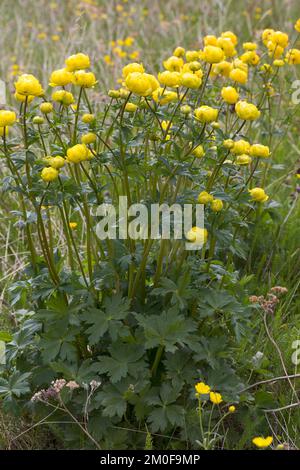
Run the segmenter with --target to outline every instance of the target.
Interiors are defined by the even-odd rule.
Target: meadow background
[[[89,55],[99,84],[90,94],[91,102],[100,104],[108,101],[107,90],[115,85],[121,75],[122,66],[131,61],[142,61],[148,71],[157,72],[163,59],[169,56],[177,45],[190,49],[199,48],[200,38],[208,34],[216,34],[232,29],[239,37],[240,42],[258,39],[262,30],[268,27],[289,32],[300,13],[298,0],[229,1],[223,0],[192,1],[186,0],[105,2],[98,0],[74,1],[59,1],[0,0],[0,77],[7,83],[9,104],[14,82],[20,73],[33,73],[47,89],[47,80],[52,70],[62,67],[64,58],[79,51]],[[268,218],[256,230],[248,264],[249,272],[257,273],[250,281],[249,290],[258,295],[270,285],[287,286],[288,292],[276,310],[271,339],[263,328],[251,350],[244,351],[242,343],[239,353],[247,362],[259,352],[263,353],[262,369],[272,368],[273,376],[282,376],[282,361],[291,375],[297,373],[297,367],[291,363],[293,341],[300,339],[299,315],[300,311],[299,284],[300,246],[300,208],[295,174],[300,166],[300,148],[299,143],[300,113],[291,103],[292,90],[287,87],[273,110],[274,120],[271,137],[275,164],[269,172],[266,192],[277,202],[274,206],[274,218]],[[15,224],[13,210],[17,208],[17,201],[6,193],[0,196],[0,329],[9,331],[15,324],[14,307],[9,304],[8,291],[11,284],[25,267],[26,250],[22,233]],[[62,443],[56,442],[45,428],[35,428],[27,432],[32,423],[26,419],[13,420],[2,413],[0,407],[0,448],[13,448],[24,449],[61,447]],[[299,447],[299,427],[300,413],[298,409],[292,409],[287,415],[279,414],[276,421],[270,422],[270,427]],[[275,391],[285,405],[288,401],[292,391],[284,381],[275,385]],[[281,106],[291,106],[290,122],[282,122],[274,117],[280,117]],[[293,67],[291,71],[291,82],[300,78],[300,67]],[[0,165],[1,179],[5,177],[7,170]]]

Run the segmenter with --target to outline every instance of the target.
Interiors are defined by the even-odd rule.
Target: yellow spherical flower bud
[[[203,75],[202,69],[201,71],[201,66],[200,62],[196,61],[193,61],[188,64],[185,65],[188,65],[190,71],[194,72],[201,72],[201,77],[200,74],[200,73],[197,74],[197,76],[200,76],[201,79]]]
[[[225,56],[224,52],[220,47],[207,45],[209,46],[204,46],[203,55],[203,60],[208,63],[213,64],[221,62],[224,60]]]
[[[67,70],[71,72],[78,70],[80,70],[90,68],[90,61],[89,56],[86,55],[82,53],[80,53],[72,55],[65,60],[65,63],[67,67]]]
[[[284,52],[284,48],[276,44],[271,41],[270,40],[267,46],[268,48],[268,55],[273,59],[279,59],[282,55]]]
[[[58,169],[62,168],[65,164],[66,160],[61,156],[57,156],[51,157],[46,157],[46,160],[49,166],[53,168]]]
[[[198,203],[206,205],[206,204],[210,204],[214,200],[213,196],[206,191],[202,191],[198,196]]]
[[[82,116],[82,121],[87,124],[93,123],[95,120],[95,116],[92,114],[87,113]]]
[[[264,189],[263,189],[259,187],[255,187],[255,188],[249,190],[249,192],[253,201],[262,203],[267,201],[269,198],[269,196],[265,193]]]
[[[185,53],[185,49],[182,47],[178,47],[174,50],[173,55],[174,56],[179,57],[183,57]]]
[[[223,50],[226,57],[233,57],[236,53],[235,47],[230,38],[219,37],[217,41],[217,46],[221,48]]]
[[[246,154],[242,154],[237,156],[235,164],[236,163],[238,165],[248,165],[250,164],[252,160],[250,156]]]
[[[208,35],[204,37],[203,42],[204,40],[204,45],[206,46],[210,45],[212,46],[216,46],[217,44],[217,37],[213,35]]]
[[[91,144],[96,142],[97,137],[95,133],[89,132],[89,133],[82,135],[81,140],[82,143],[88,145],[86,144]]]
[[[300,32],[300,17],[296,22],[294,27],[297,32]]]
[[[255,51],[248,51],[246,52],[240,56],[240,60],[245,63],[250,65],[254,65],[254,66],[258,64],[260,60],[260,58],[256,53]]]
[[[210,393],[210,386],[204,383],[204,382],[200,382],[196,384],[195,387],[196,392],[200,395],[206,395]]]
[[[58,90],[52,94],[52,100],[58,102],[62,103],[63,105],[68,106],[74,103],[75,102],[73,94],[64,90]]]
[[[16,113],[12,111],[6,110],[0,110],[0,127],[5,127],[13,125],[16,121]]]
[[[163,65],[165,69],[172,72],[177,71],[175,72],[180,72],[182,68],[184,63],[182,58],[180,57],[172,56],[167,59],[167,60],[163,62]]]
[[[202,145],[199,145],[193,149],[192,154],[197,158],[202,158],[205,154],[205,153],[204,149]]]
[[[145,73],[133,72],[128,75],[125,82],[128,90],[140,96],[148,96],[152,94],[155,90],[155,89],[159,87],[159,84],[155,78],[155,77]]]
[[[182,86],[193,89],[195,89],[199,88],[203,80],[196,75],[192,73],[184,73],[183,75],[182,73],[181,82]]]
[[[276,59],[275,61],[274,59],[273,65],[276,67],[283,67],[285,64],[284,60],[280,59]]]
[[[135,63],[131,63],[123,67],[122,72],[124,79],[126,79],[129,74],[135,72],[144,73],[145,71],[143,65],[139,63],[133,62]]]
[[[229,413],[234,413],[236,411],[236,407],[233,405],[229,406],[228,409]]]
[[[257,44],[252,42],[247,42],[243,43],[243,49],[246,51],[256,51],[257,48]]]
[[[233,68],[233,64],[227,61],[223,61],[221,62],[213,65],[212,70],[212,75],[220,75],[224,77],[228,78]]]
[[[289,40],[289,38],[287,34],[280,31],[276,31],[270,35],[270,41],[276,45],[277,45],[284,49],[285,48],[287,47]],[[269,45],[268,46],[269,48]]]
[[[228,149],[230,149],[234,147],[234,141],[231,139],[227,139],[223,141],[223,146]]]
[[[196,109],[195,110],[194,112],[196,119],[203,123],[209,123],[217,120],[218,116],[218,109],[213,108],[205,105],[203,105]]]
[[[208,233],[207,229],[205,229],[197,227],[192,227],[192,229],[188,231],[188,232],[186,235],[187,240],[193,243],[198,244],[205,244],[207,241],[208,237]]]
[[[191,106],[187,105],[182,105],[180,108],[181,113],[185,115],[189,115],[190,114],[192,110]]]
[[[86,72],[83,70],[79,70],[74,73],[73,78],[73,84],[76,85],[86,88],[89,88],[93,87],[97,83],[95,75],[91,72]]]
[[[291,65],[299,65],[300,63],[300,50],[295,48],[293,49],[292,49],[287,52],[286,59],[287,63]]]
[[[64,69],[60,69],[53,71],[50,77],[50,81],[49,85],[53,87],[60,86],[65,86],[72,83],[73,77],[72,73],[63,68]]]
[[[120,92],[121,91],[112,89],[108,91],[108,96],[114,99],[120,98]]]
[[[158,78],[159,82],[163,84],[164,86],[168,86],[173,88],[178,87],[181,85],[182,81],[182,77],[180,73],[176,72],[165,71],[163,72],[158,74]]]
[[[154,100],[156,102],[162,105],[164,105],[170,102],[175,101],[178,99],[178,96],[176,92],[166,90],[160,87],[153,92],[152,97]]]
[[[233,145],[230,150],[232,154],[236,155],[249,154],[251,146],[250,143],[242,139],[241,140],[234,142]]]
[[[78,224],[75,222],[69,222],[69,225],[70,229],[75,230],[77,228]]]
[[[274,31],[273,29],[265,29],[262,34],[262,39],[265,46],[267,46],[268,42],[269,42],[272,35],[273,35]]]
[[[218,199],[213,199],[213,201],[211,203],[211,208],[213,212],[220,212],[223,208],[223,204],[222,200]]]
[[[273,441],[273,437],[269,436],[265,438],[261,437],[256,437],[252,439],[253,444],[257,447],[260,448],[265,448],[269,447],[272,443]]]
[[[218,405],[219,404],[223,401],[222,396],[220,393],[214,392],[210,392],[210,401],[214,404]]]
[[[246,84],[248,79],[248,75],[246,71],[239,69],[241,68],[235,68],[231,70],[229,74],[229,78],[234,81],[241,84]]]
[[[250,155],[254,157],[268,158],[270,155],[271,154],[270,151],[269,147],[264,145],[259,144],[255,144],[251,146],[250,151]]]
[[[37,78],[30,74],[24,74],[20,76],[19,76],[18,80],[15,82],[15,86],[16,92],[20,94],[20,95],[29,96],[40,96],[44,94],[44,91],[40,83]]]
[[[228,87],[223,87],[221,91],[221,95],[224,101],[229,104],[236,104],[239,98],[239,94],[235,88],[230,86]]]
[[[252,121],[257,119],[260,117],[261,113],[255,105],[246,101],[243,100],[238,102],[235,106],[235,110],[239,118],[244,120],[248,120]]]
[[[69,162],[75,163],[79,163],[87,159],[88,157],[88,149],[85,144],[77,144],[67,150],[67,158]]]
[[[128,102],[129,103],[126,103],[125,107],[125,111],[130,113],[134,113],[138,108],[138,106],[136,104]]]
[[[236,35],[231,31],[225,31],[227,32],[223,32],[221,35],[222,38],[229,38],[235,47],[237,45],[238,41],[238,39]]]
[[[44,123],[44,118],[40,116],[34,116],[32,122],[34,123],[32,124],[40,125]]]
[[[40,111],[44,114],[48,114],[52,112],[53,111],[53,107],[52,103],[48,102],[44,102],[40,104]]]
[[[41,173],[41,177],[44,181],[49,182],[51,182],[57,179],[59,174],[59,173],[56,168],[48,167],[48,168],[44,168]]]
[[[186,51],[186,61],[189,62],[197,61],[199,59],[199,55],[198,51],[194,50]]]
[[[21,95],[20,93],[16,92],[15,92],[14,96],[17,101],[22,102],[24,103],[26,100],[29,105],[32,102],[35,97],[35,96],[28,95],[30,96]]]

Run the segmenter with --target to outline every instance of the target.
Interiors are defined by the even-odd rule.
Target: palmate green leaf
[[[0,378],[0,396],[6,401],[11,401],[14,396],[19,397],[29,392],[30,390],[28,382],[28,378],[30,377],[31,373],[22,373],[18,371],[14,371],[10,376],[8,380],[4,379],[5,378]]]
[[[171,305],[177,305],[182,310],[187,306],[187,302],[193,295],[192,289],[189,288],[190,284],[190,275],[187,273],[183,274],[178,280],[177,284],[170,279],[166,278],[162,278],[160,281],[160,286],[152,291],[152,294],[155,295],[165,296],[171,293]]]
[[[101,337],[107,332],[109,333],[113,341],[115,342],[121,331],[124,332],[124,327],[122,322],[127,316],[129,312],[130,303],[128,299],[124,298],[119,294],[105,299],[102,310],[98,309],[90,309],[84,316],[85,323],[92,325],[86,331],[89,337],[89,341],[91,345],[97,344]]]
[[[180,387],[175,387],[168,383],[163,383],[159,393],[158,392],[156,396],[153,392],[153,396],[148,399],[149,404],[157,406],[149,415],[148,419],[150,423],[152,432],[164,431],[170,426],[182,426],[184,421],[184,408],[176,404],[176,401],[180,393]]]
[[[112,383],[116,383],[129,374],[133,377],[137,377],[137,375],[145,369],[145,361],[141,359],[144,353],[144,346],[133,344],[125,344],[117,341],[109,350],[111,356],[100,356],[98,364],[98,373],[108,373]]]
[[[135,315],[139,325],[143,330],[145,338],[145,348],[150,349],[159,346],[163,346],[167,352],[175,352],[179,345],[188,345],[191,339],[191,333],[196,330],[196,324],[191,320],[178,313],[177,308],[174,307],[158,315],[144,316],[140,314]]]

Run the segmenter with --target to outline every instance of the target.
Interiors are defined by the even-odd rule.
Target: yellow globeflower
[[[66,159],[61,156],[53,156],[55,157],[50,156],[46,156],[45,159],[46,163],[51,167],[57,169],[59,169],[62,168],[65,164]]]
[[[44,91],[40,83],[37,78],[30,74],[22,74],[15,83],[15,86],[16,92],[22,95],[27,96],[40,96],[44,94]]]
[[[272,443],[273,441],[273,437],[269,436],[265,438],[261,437],[256,437],[252,439],[253,444],[257,447],[260,448],[265,448],[269,447]]]
[[[73,94],[64,90],[58,90],[52,94],[52,100],[58,102],[62,103],[63,105],[68,106],[74,103],[75,101]]]
[[[205,123],[209,123],[217,120],[218,116],[218,109],[213,108],[205,105],[198,107],[194,112],[195,116],[200,122]]]
[[[79,163],[88,159],[88,149],[85,144],[77,144],[67,150],[67,160],[70,162],[75,163]]]
[[[243,43],[243,49],[246,51],[253,51],[257,50],[257,44],[252,42],[245,42],[247,43]]]
[[[159,87],[159,83],[157,81],[155,77],[149,74],[137,72],[133,72],[128,75],[125,82],[128,90],[140,96],[147,96],[152,95],[153,92]]]
[[[203,54],[203,60],[211,64],[213,64],[221,62],[224,60],[225,56],[224,52],[220,47],[208,45],[204,47]]]
[[[270,35],[270,41],[276,45],[277,45],[284,49],[285,48],[286,48],[289,42],[289,38],[287,34],[280,31],[276,31]],[[268,46],[269,48],[269,43]]]
[[[257,187],[254,188],[249,190],[250,194],[252,198],[255,202],[266,202],[269,198],[269,196],[265,193],[264,189]]]
[[[85,72],[84,70],[80,70],[75,72],[74,71],[73,80],[73,84],[76,85],[86,88],[90,88],[94,86],[97,83],[95,75],[91,72]]]
[[[268,42],[269,42],[271,37],[274,32],[274,30],[272,29],[265,29],[262,34],[262,39],[265,46],[267,46]]]
[[[300,50],[295,48],[288,51],[286,57],[286,61],[291,65],[299,65],[300,63]]]
[[[198,196],[198,201],[200,204],[204,204],[204,205],[212,203],[213,199],[214,199],[213,196],[206,191],[202,191]]]
[[[238,39],[236,35],[231,31],[225,31],[227,32],[222,32],[221,37],[224,38],[229,38],[235,47],[237,45],[238,41]]]
[[[95,133],[89,132],[81,137],[81,141],[82,143],[87,145],[92,143],[96,142],[97,137]]]
[[[239,94],[235,88],[230,86],[228,87],[223,87],[221,93],[221,95],[224,101],[229,104],[236,104],[239,98]]]
[[[69,227],[73,230],[77,228],[78,224],[75,222],[69,222]]]
[[[89,124],[95,121],[95,116],[92,114],[87,113],[82,116],[82,121],[87,124]]]
[[[139,63],[133,62],[123,67],[122,72],[123,78],[126,79],[129,74],[135,72],[144,73],[145,71],[143,65]]]
[[[233,143],[233,144],[230,148],[231,153],[235,155],[249,154],[251,146],[250,143],[242,139],[239,140]]]
[[[178,96],[176,92],[172,91],[166,90],[163,88],[159,87],[153,92],[152,97],[154,100],[156,102],[162,105],[164,105],[170,102],[175,101],[178,99]]]
[[[202,79],[196,75],[192,73],[184,73],[181,78],[182,80],[181,85],[182,83],[182,86],[193,89],[195,89],[199,88],[202,82]]]
[[[189,62],[197,61],[199,58],[199,52],[195,50],[191,51],[186,51],[186,61]]]
[[[300,17],[296,22],[294,28],[295,26],[295,30],[298,32],[300,32]]]
[[[44,114],[48,114],[52,112],[53,111],[53,107],[52,103],[48,102],[45,102],[40,104],[40,111]]]
[[[50,167],[46,168],[44,168],[41,173],[41,177],[44,181],[49,182],[53,181],[57,179],[59,174],[57,170],[57,169]]]
[[[77,53],[79,54],[72,55],[65,60],[66,66],[67,66],[67,70],[71,72],[78,70],[80,70],[90,68],[90,57],[82,53]]]
[[[211,208],[213,212],[220,212],[223,208],[223,204],[222,200],[218,199],[213,199],[213,201],[211,203]]]
[[[230,73],[233,69],[233,64],[230,62],[226,61],[222,61],[222,62],[213,65],[212,70],[212,75],[220,75],[227,78],[229,77]]]
[[[49,85],[53,87],[60,86],[65,86],[72,83],[73,79],[73,74],[66,69],[64,68],[53,71],[50,77],[50,81]]]
[[[205,229],[197,227],[193,227],[186,235],[187,240],[193,243],[199,244],[205,244],[207,241],[208,236],[208,232],[207,229]]]
[[[218,405],[219,404],[223,401],[222,396],[220,393],[214,392],[210,392],[210,401],[214,404]]]
[[[159,82],[163,84],[164,86],[168,86],[173,88],[178,87],[182,84],[182,76],[179,72],[175,72],[165,71],[163,72],[158,74],[158,78]]]
[[[228,409],[229,413],[234,413],[236,411],[236,407],[234,405],[230,405]]]
[[[268,158],[270,155],[271,154],[270,151],[269,147],[264,145],[259,144],[255,144],[251,146],[250,151],[250,155],[254,157]]]
[[[198,145],[197,148],[196,146],[192,152],[193,155],[197,158],[202,158],[205,154],[205,153],[204,149],[202,145]]]
[[[208,35],[203,38],[204,44],[206,46],[210,45],[212,46],[216,46],[217,44],[217,37],[213,35]]]
[[[239,165],[248,165],[250,164],[252,160],[250,156],[246,154],[240,154],[242,155],[238,155],[236,159],[236,164]]]
[[[126,112],[133,113],[138,109],[138,106],[136,104],[128,102],[127,104],[126,102],[125,110]]]
[[[248,79],[248,74],[246,71],[242,70],[239,68],[235,68],[231,70],[229,74],[229,78],[234,81],[241,84],[246,84]]]
[[[250,120],[250,121],[258,119],[260,117],[261,113],[255,105],[246,101],[243,100],[238,102],[235,106],[235,110],[239,118],[245,120]]]
[[[233,57],[236,53],[235,47],[230,38],[220,37],[217,41],[217,46],[221,48],[224,52],[225,56],[229,58],[229,57]]]
[[[210,393],[210,387],[203,382],[200,382],[196,384],[195,387],[196,392],[200,395],[206,395]]]
[[[179,57],[183,57],[185,53],[185,49],[182,47],[179,47],[175,48],[175,49],[173,53],[173,56]]]
[[[14,124],[16,120],[16,113],[12,111],[6,110],[0,110],[0,127],[5,127],[10,126]]]
[[[174,71],[179,72],[180,72],[182,68],[184,63],[182,58],[180,57],[172,56],[163,62],[163,64],[164,68],[169,71],[174,72]]]

